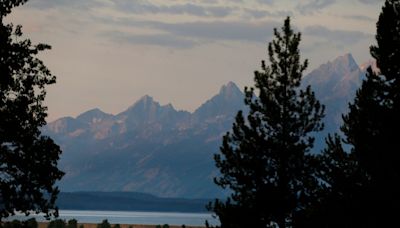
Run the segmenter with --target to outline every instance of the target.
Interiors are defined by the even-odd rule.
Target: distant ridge
[[[96,118],[97,119],[103,119],[110,118],[112,115],[104,112],[97,108],[93,108],[95,109],[92,109],[83,113],[76,117],[76,119],[78,119],[84,122],[89,122]]]
[[[172,198],[162,198],[149,194],[133,192],[60,192],[56,203],[60,210],[96,210],[119,211],[140,211],[163,212],[206,212],[206,205],[211,199],[194,199]]]

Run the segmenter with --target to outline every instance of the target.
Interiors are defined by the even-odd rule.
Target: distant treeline
[[[106,210],[129,211],[146,211],[169,212],[203,212],[207,211],[206,204],[211,200],[207,199],[194,199],[172,198],[163,198],[148,194],[133,192],[74,192],[70,193],[64,192],[60,192],[57,202],[57,206],[61,209],[78,210]]]
[[[32,218],[25,221],[15,220],[2,223],[0,225],[1,228],[39,228],[39,224],[38,223],[35,218]],[[46,228],[78,228],[78,224],[76,219],[72,219],[68,221],[57,219],[52,221],[51,221],[47,224]],[[79,228],[83,228],[85,226],[81,225],[80,224]],[[104,220],[103,223],[106,221],[108,224],[108,221]],[[100,227],[100,224],[97,226]],[[41,227],[43,228],[43,226],[40,226]]]
[[[25,221],[14,220],[8,222],[0,223],[0,228],[85,228],[85,226],[100,228],[122,228],[120,227],[134,228],[137,226],[133,225],[123,225],[117,224],[111,225],[106,219],[97,225],[93,224],[78,224],[78,222],[75,218],[67,221],[66,220],[58,219],[53,220],[48,223],[43,223],[40,226],[34,217]],[[167,223],[163,225],[146,225],[145,228],[171,228]],[[187,226],[183,225],[180,227],[184,228]],[[144,226],[138,225],[142,228]]]

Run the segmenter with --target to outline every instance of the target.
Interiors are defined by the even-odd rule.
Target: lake
[[[61,219],[68,220],[73,218],[79,221],[77,223],[101,223],[103,219],[107,219],[111,224],[133,224],[156,225],[160,224],[179,225],[204,226],[206,220],[208,220],[210,224],[214,225],[218,224],[218,220],[212,217],[212,215],[208,213],[195,213],[161,212],[138,212],[116,211],[107,211],[73,210],[60,210],[59,213]],[[21,215],[17,215],[7,219],[8,220],[16,219],[21,220],[26,220],[27,218]],[[33,215],[28,217],[35,217],[37,221],[44,221],[45,219],[40,215]]]

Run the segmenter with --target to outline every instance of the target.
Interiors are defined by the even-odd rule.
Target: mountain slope
[[[230,81],[229,83],[221,87],[219,93],[203,104],[193,113],[193,117],[196,121],[209,122],[214,122],[218,121],[218,118],[222,119],[223,118],[227,118],[232,117],[232,114],[236,114],[238,110],[243,109],[243,101],[244,95],[237,86],[237,85]]]
[[[324,148],[325,144],[324,139],[329,133],[339,132],[339,129],[342,123],[342,114],[347,112],[348,108],[348,103],[352,101],[357,89],[358,89],[365,74],[365,70],[361,70],[350,53],[345,55],[341,56],[332,61],[322,65],[318,68],[314,70],[304,77],[302,84],[311,86],[320,102],[325,105],[326,109],[325,111],[326,115],[324,119],[325,129],[316,135],[316,139],[314,151],[317,152]]]
[[[212,179],[216,171],[212,157],[218,150],[221,136],[229,129],[238,109],[243,106],[243,94],[234,83],[231,82],[221,88],[220,93],[209,100],[192,114],[188,112],[175,110],[172,105],[162,106],[148,95],[143,97],[126,110],[114,116],[105,114],[97,109],[89,111],[75,118],[68,118],[55,121],[51,123],[44,129],[44,133],[54,138],[61,146],[64,152],[60,164],[66,175],[60,183],[62,191],[89,191],[93,190],[108,191],[139,191],[167,197],[192,197],[217,196],[223,194],[213,183]]]

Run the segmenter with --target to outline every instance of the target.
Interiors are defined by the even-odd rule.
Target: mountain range
[[[220,88],[219,93],[207,101],[192,113],[185,111],[178,111],[171,104],[161,105],[150,96],[144,96],[124,111],[115,115],[105,113],[98,109],[88,110],[75,118],[65,117],[47,124],[43,130],[43,134],[50,136],[60,145],[63,151],[60,161],[60,167],[66,174],[59,184],[62,191],[131,191],[148,193],[163,197],[209,198],[222,196],[226,193],[213,184],[213,177],[219,174],[214,164],[213,155],[218,152],[223,135],[230,130],[236,114],[238,110],[246,110],[243,99],[245,95],[232,81]],[[320,151],[324,145],[324,139],[327,134],[338,131],[341,121],[341,115],[346,112],[348,103],[352,100],[364,77],[367,64],[360,67],[355,61],[351,54],[347,54],[323,65],[304,76],[303,85],[311,85],[317,97],[326,107],[325,129],[322,133],[316,134],[316,143],[315,152]]]

